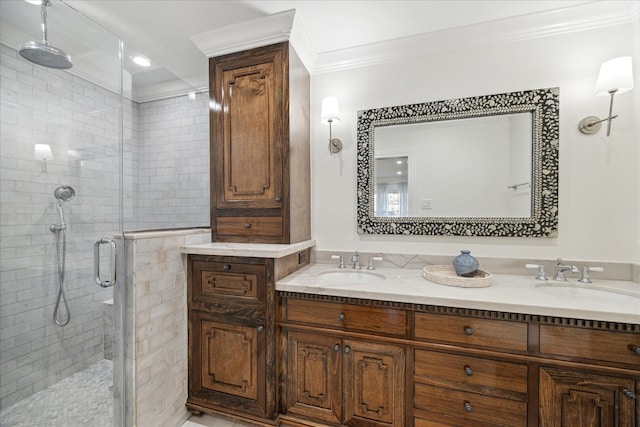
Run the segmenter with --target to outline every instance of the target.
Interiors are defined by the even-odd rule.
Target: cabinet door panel
[[[245,324],[243,320],[230,318],[228,322],[219,320],[208,313],[192,310],[189,314],[189,392],[187,406],[198,408],[222,408],[226,410],[233,410],[269,418],[274,417],[275,407],[273,396],[275,388],[269,379],[266,352],[266,329]]]
[[[217,208],[280,208],[282,204],[282,138],[279,118],[282,108],[282,75],[281,71],[282,57],[277,53],[261,63],[235,68],[232,63],[216,64],[216,84],[222,88],[221,93],[215,92],[222,99],[220,112],[222,119],[221,127],[216,135],[221,136],[222,144],[217,144],[217,171],[221,172],[222,186],[218,186]]]
[[[342,369],[340,353],[341,349],[340,339],[334,337],[317,334],[310,334],[294,332],[289,332],[287,336],[287,396],[286,401],[288,413],[297,414],[310,417],[330,423],[340,424],[342,409],[341,395],[342,389],[341,373]]]
[[[243,326],[226,324],[203,320],[201,334],[203,368],[202,373],[202,386],[209,389],[226,393],[250,399],[257,399],[258,391],[256,361],[258,345],[257,329]]]
[[[402,347],[359,341],[344,340],[343,357],[345,385],[344,390],[344,424],[352,426],[404,426],[405,351]]]
[[[635,426],[637,422],[635,412],[636,401],[626,396],[624,390],[633,391],[635,387],[634,380],[600,375],[581,371],[564,370],[552,368],[540,368],[540,427],[610,427]]]

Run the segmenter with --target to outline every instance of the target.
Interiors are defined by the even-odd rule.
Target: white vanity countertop
[[[240,243],[210,242],[201,244],[185,245],[181,247],[181,252],[188,254],[208,255],[231,256],[253,257],[262,258],[280,258],[314,246],[316,241],[313,239],[292,244],[275,244],[253,243]]]
[[[583,284],[571,279],[567,282],[545,281],[536,280],[534,276],[494,275],[494,282],[491,286],[482,288],[462,288],[441,285],[425,280],[420,269],[380,268],[370,272],[385,276],[385,280],[357,283],[337,279],[327,280],[322,278],[322,273],[331,271],[344,272],[350,269],[340,270],[329,264],[311,264],[278,281],[275,290],[281,291],[409,303],[435,305],[539,315],[640,324],[640,283],[627,281],[597,280],[590,284]],[[369,273],[363,268],[362,272]]]

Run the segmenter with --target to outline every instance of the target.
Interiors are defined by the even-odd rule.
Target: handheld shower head
[[[54,190],[54,196],[59,200],[65,202],[71,200],[75,195],[75,190],[70,186],[63,185],[58,187]]]
[[[75,195],[75,190],[70,186],[63,185],[58,187],[54,190],[54,194],[55,198],[59,201],[59,206],[58,206],[60,218],[60,225],[53,224],[49,227],[51,231],[55,233],[66,230],[66,226],[64,216],[64,209],[62,203],[71,200]]]

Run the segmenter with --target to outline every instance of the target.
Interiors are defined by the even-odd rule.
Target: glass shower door
[[[47,10],[48,41],[71,56],[73,67],[68,70],[54,69],[29,62],[18,53],[20,44],[41,39],[41,6],[21,1],[0,1],[0,361],[0,426],[123,426],[122,349],[123,326],[119,283],[112,287],[99,286],[95,277],[94,251],[96,242],[110,241],[100,248],[100,281],[113,283],[111,244],[124,231],[124,154],[134,135],[131,103],[125,95],[128,80],[122,66],[123,45],[120,39],[61,2],[51,3]],[[122,272],[124,258],[120,255],[118,269]]]

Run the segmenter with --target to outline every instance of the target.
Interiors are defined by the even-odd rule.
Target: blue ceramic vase
[[[471,256],[469,250],[461,250],[461,254],[457,256],[453,259],[453,266],[455,271],[457,275],[467,277],[472,277],[479,267],[479,263],[475,257]]]

